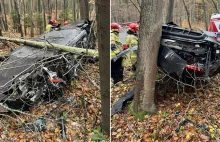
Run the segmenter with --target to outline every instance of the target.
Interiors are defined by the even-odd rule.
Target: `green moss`
[[[142,112],[134,112],[133,107],[133,103],[131,103],[129,107],[129,110],[130,114],[134,116],[135,118],[136,119],[142,121],[144,120],[146,115],[152,115],[152,113],[144,111]]]

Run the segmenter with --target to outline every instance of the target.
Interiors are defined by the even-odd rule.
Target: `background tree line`
[[[93,18],[95,16],[94,1],[95,0],[1,0],[0,3],[0,28],[4,31],[10,31],[17,32],[21,34],[21,37],[29,35],[32,37],[37,34],[38,35],[44,32],[45,30],[46,25],[49,21],[52,17],[53,18],[58,21],[57,22],[62,24],[65,21],[78,21],[82,19],[86,19],[92,16],[93,14]]]
[[[173,21],[174,22],[180,26],[189,28],[189,22],[191,26],[191,27],[196,29],[199,26],[207,30],[211,16],[214,13],[219,13],[220,5],[220,1],[218,0],[174,0],[173,5],[173,19],[172,17]],[[124,22],[135,21],[139,21],[140,17],[140,1],[138,0],[112,0],[111,15],[111,21],[114,22]],[[171,13],[168,14],[169,0],[161,0],[162,6],[162,15],[163,23],[166,23],[166,19],[167,15],[170,15]]]

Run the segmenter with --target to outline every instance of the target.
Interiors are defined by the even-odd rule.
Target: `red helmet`
[[[112,23],[111,25],[111,29],[112,31],[116,31],[119,32],[119,27],[121,26],[117,23]]]
[[[129,30],[131,30],[133,32],[137,32],[139,29],[139,25],[136,23],[131,23],[129,26]]]
[[[65,20],[64,25],[68,25],[68,21],[66,21]]]
[[[54,24],[56,24],[58,22],[54,19],[49,20]]]

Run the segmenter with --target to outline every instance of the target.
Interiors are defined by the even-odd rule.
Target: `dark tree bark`
[[[109,28],[110,20],[110,1],[108,0],[107,1],[101,0],[96,0],[96,11],[97,15],[96,13],[97,24],[98,49],[99,53],[99,63],[100,77],[101,101],[102,109],[101,107],[102,117],[102,127],[105,132],[109,135],[110,135],[110,47],[109,49],[110,45],[109,46],[110,40]]]
[[[79,0],[80,10],[80,18],[81,20],[88,19],[89,19],[89,9],[88,0]]]
[[[169,0],[168,5],[167,9],[168,8],[167,10],[166,23],[173,22],[173,10],[174,4],[174,0]]]
[[[136,81],[135,91],[133,103],[133,110],[138,113],[141,112],[148,112],[155,113],[157,110],[156,106],[154,102],[155,84],[157,68],[157,59],[158,51],[160,44],[161,31],[162,23],[162,5],[161,0],[143,0],[141,4],[141,11],[140,28],[139,45],[137,62]]]
[[[189,23],[189,28],[191,28],[190,18],[190,14],[187,8],[184,0],[183,1],[184,7],[187,15],[188,25]]]
[[[16,23],[18,23],[18,29],[21,35],[21,37],[23,37],[23,33],[21,21],[19,10],[18,5],[18,1],[16,0],[14,0],[14,5],[17,19]]]

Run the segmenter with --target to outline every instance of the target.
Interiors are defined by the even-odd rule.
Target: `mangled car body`
[[[188,83],[192,83],[190,81],[191,79],[196,80],[208,80],[219,72],[220,68],[220,43],[216,39],[216,34],[212,32],[205,31],[201,29],[201,33],[194,30],[182,28],[174,24],[168,24],[162,26],[162,31],[161,44],[159,49],[158,58],[158,66],[168,74],[172,75],[172,76],[177,78]],[[111,60],[115,62],[126,54],[132,50],[138,50],[138,47],[134,47],[127,49],[118,54],[119,55],[115,58]]]
[[[0,104],[10,108],[24,110],[29,107],[41,102],[46,99],[46,100],[50,101],[58,97],[63,95],[63,92],[66,85],[70,80],[77,77],[77,68],[80,62],[78,59],[80,55],[73,54],[45,48],[43,49],[27,46],[22,46],[11,53],[8,59],[1,64],[0,69]],[[48,32],[40,36],[34,40],[38,41],[50,43],[56,43],[62,45],[72,46],[82,48],[89,48],[90,44],[88,41],[91,29],[91,23],[88,21],[83,21],[76,24],[70,24],[60,29],[60,30]],[[0,110],[4,110],[2,106],[0,106]]]

